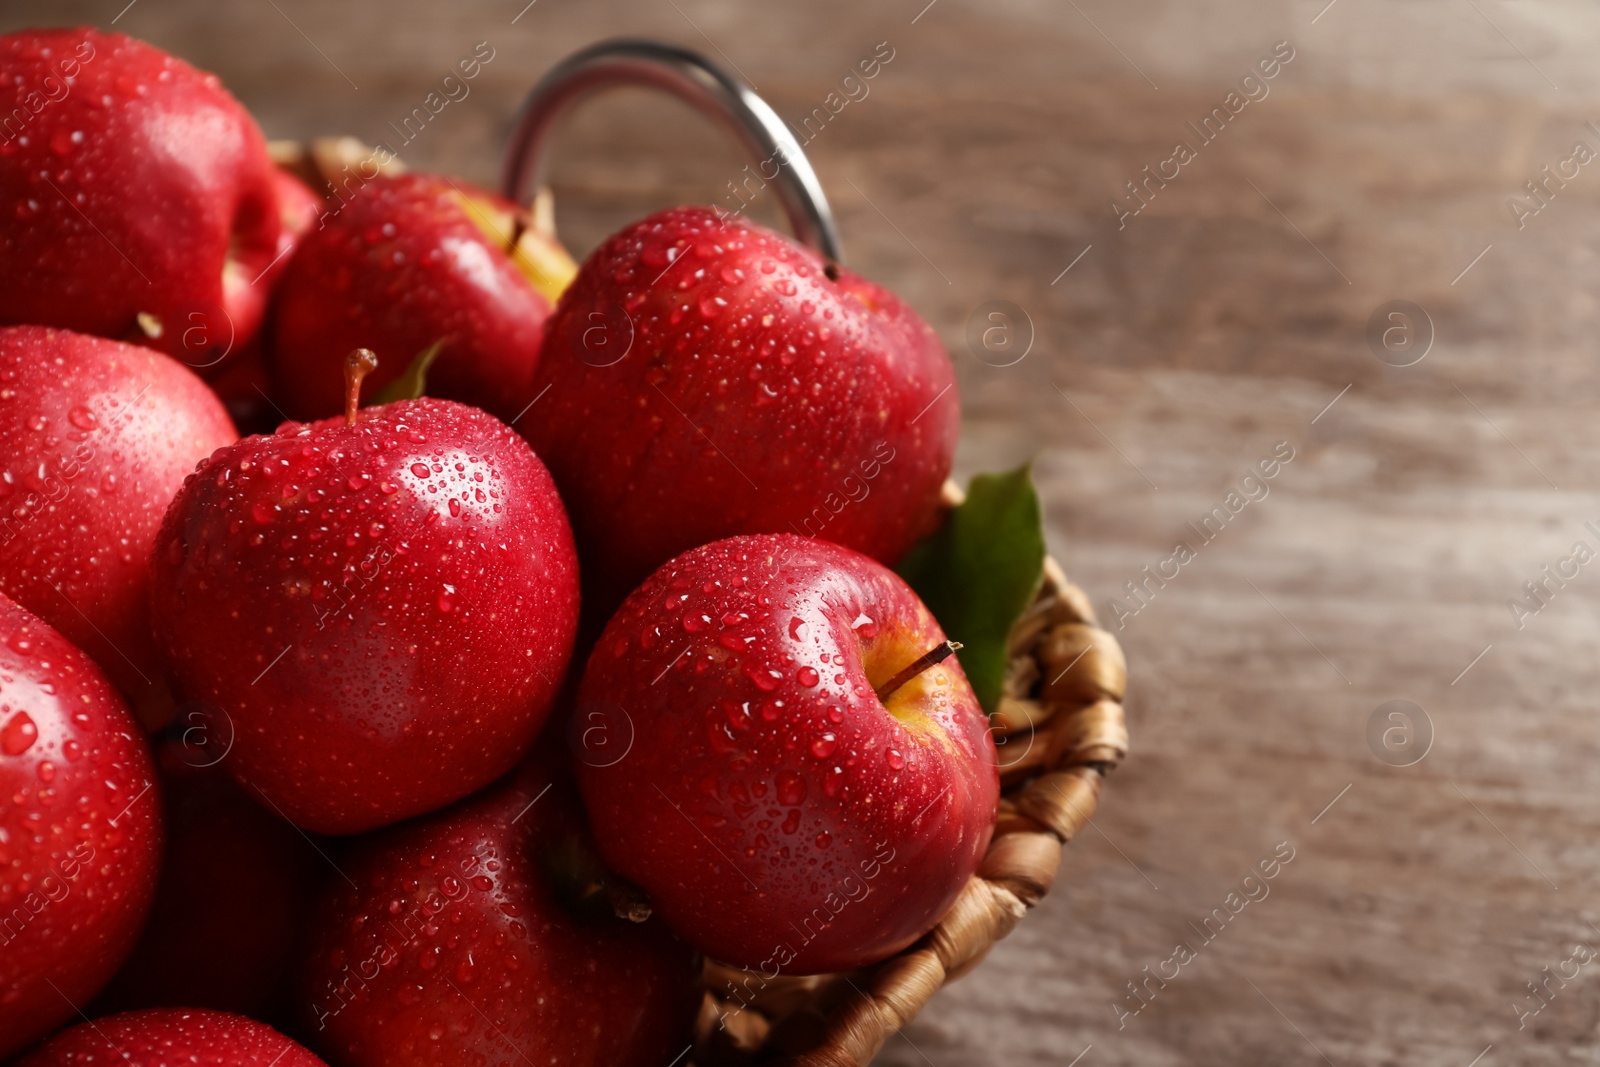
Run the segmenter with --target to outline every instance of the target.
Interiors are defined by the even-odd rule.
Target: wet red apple
[[[152,725],[169,710],[149,620],[149,556],[165,510],[195,464],[237,437],[226,412],[205,384],[178,362],[149,349],[67,331],[28,326],[0,329],[0,590],[52,625],[95,659]]]
[[[356,843],[339,862],[346,877],[330,880],[309,933],[311,951],[298,985],[307,1040],[339,1067],[454,1067],[461,1064],[559,1063],[567,1067],[666,1067],[687,1050],[691,1023],[700,1000],[696,955],[653,918],[639,925],[617,917],[602,889],[571,782],[532,760],[511,778],[442,812],[378,832]]]
[[[198,1009],[153,1009],[125,1013],[88,1021],[62,1033],[16,1063],[18,1067],[154,1067],[325,1067],[316,1056],[270,1027],[238,1015]]]
[[[549,465],[572,515],[594,604],[609,609],[659,565],[686,549],[737,533],[788,532],[827,539],[892,564],[932,525],[954,452],[959,416],[951,362],[931,328],[893,294],[767,229],[699,207],[681,207],[652,216],[611,237],[588,258],[549,322],[535,389],[544,395],[518,426]]]
[[[143,735],[120,697],[91,660],[37,618],[0,595],[0,794],[6,801],[0,808],[0,1058],[5,1058],[72,1017],[113,974],[135,942],[155,888],[162,836],[154,768]]]
[[[909,587],[889,569],[850,549],[789,534],[731,537],[685,554],[664,565],[631,595],[609,623],[588,662],[578,695],[579,782],[604,858],[618,873],[643,887],[672,927],[713,958],[770,975],[849,971],[907,947],[937,922],[978,866],[992,833],[999,790],[996,753],[986,717],[955,659],[939,626]]]
[[[304,829],[333,834],[357,833],[440,807],[498,778],[518,761],[543,723],[562,679],[573,642],[578,604],[575,549],[562,504],[540,459],[506,425],[483,412],[451,401],[420,398],[358,410],[359,379],[371,362],[353,363],[346,416],[310,424],[290,423],[218,451],[189,477],[168,512],[153,554],[153,615],[158,636],[184,696],[220,706],[237,731],[225,768],[283,815]]]
[[[0,37],[0,202],[8,206],[0,215],[0,324],[37,323],[150,344],[197,368],[211,366],[254,336],[265,312],[265,288],[252,284],[277,254],[280,225],[267,146],[255,121],[215,78],[150,45],[119,34],[77,28],[27,30]]]
[[[272,317],[269,362],[277,402],[294,418],[319,418],[337,413],[344,404],[337,371],[348,352],[357,347],[371,348],[386,357],[369,386],[378,390],[405,371],[411,359],[437,342],[442,344],[428,375],[429,395],[463,401],[510,420],[532,399],[531,384],[549,304],[530,282],[517,247],[523,224],[514,206],[492,194],[441,176],[415,172],[375,178],[359,186],[350,198],[333,204],[295,253],[282,280]]]

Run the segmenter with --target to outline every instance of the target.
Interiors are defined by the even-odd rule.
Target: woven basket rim
[[[1011,666],[994,726],[1001,739],[1002,791],[993,838],[979,869],[938,924],[924,937],[895,956],[855,973],[788,978],[780,976],[740,1003],[718,999],[712,988],[731,988],[746,976],[736,969],[708,961],[693,1067],[736,1067],[743,1064],[777,1062],[789,1067],[864,1067],[896,1030],[910,1022],[939,988],[971,970],[1048,893],[1059,870],[1062,849],[1094,815],[1104,778],[1126,757],[1129,743],[1122,701],[1126,686],[1126,662],[1116,637],[1099,626],[1088,596],[1068,579],[1057,561],[1047,556],[1040,590],[1010,633]],[[951,481],[942,490],[945,507],[961,504],[965,494]]]

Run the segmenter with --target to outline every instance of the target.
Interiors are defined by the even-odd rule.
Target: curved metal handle
[[[596,91],[620,85],[648,86],[666,91],[724,124],[757,159],[761,179],[774,185],[796,238],[835,263],[843,259],[833,215],[815,172],[785,122],[753,90],[694,51],[650,40],[622,38],[605,41],[571,55],[549,71],[530,92],[507,149],[502,182],[503,194],[516,203],[527,203],[541,183],[544,142],[559,115]]]

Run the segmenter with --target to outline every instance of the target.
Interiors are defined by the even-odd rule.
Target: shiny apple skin
[[[21,1060],[15,1067],[190,1067],[327,1067],[315,1055],[270,1027],[242,1016],[201,1009],[147,1009],[99,1018],[64,1031]]]
[[[733,537],[683,554],[653,574],[612,618],[588,662],[578,695],[577,716],[592,735],[580,747],[578,767],[583,796],[607,863],[649,892],[661,916],[708,956],[769,975],[832,972],[864,966],[904,948],[935,924],[976,869],[992,833],[998,796],[997,758],[988,723],[955,658],[934,666],[880,703],[874,689],[945,637],[916,595],[890,570],[849,549],[786,534]]]
[[[934,523],[954,452],[960,414],[952,366],[934,331],[892,293],[844,269],[831,278],[820,256],[767,229],[699,207],[680,207],[651,216],[611,237],[590,255],[550,320],[536,385],[540,400],[517,425],[551,468],[572,516],[595,600],[610,609],[658,566],[692,547],[735,534],[788,532],[823,537],[892,564]]]
[[[277,253],[280,224],[267,146],[255,121],[215,78],[146,43],[122,35],[78,28],[28,30],[0,37],[0,114],[14,116],[20,106],[29,117],[0,146],[0,288],[0,324],[37,323],[148,343],[197,369],[220,367],[226,356],[256,334],[265,312],[265,287],[251,285]],[[161,319],[161,336],[152,339],[136,323],[139,312]],[[39,108],[30,93],[47,93]]]
[[[293,418],[324,418],[344,408],[338,371],[350,350],[362,346],[377,352],[381,363],[367,385],[375,391],[402,374],[417,355],[439,340],[445,342],[428,375],[428,395],[463,401],[510,420],[527,404],[550,304],[529,283],[504,247],[482,228],[492,216],[510,228],[514,207],[492,194],[446,177],[415,172],[354,183],[351,193],[328,201],[324,218],[306,236],[287,267],[275,297],[268,362],[277,402]]]
[[[332,835],[361,832],[440,807],[496,779],[515,764],[545,720],[571,652],[578,606],[576,557],[565,513],[544,465],[508,427],[481,411],[448,401],[424,399],[365,409],[351,426],[341,418],[310,424],[290,423],[217,452],[189,478],[169,509],[153,556],[155,629],[184,696],[217,704],[233,721],[237,738],[224,766],[298,827]]]
[[[204,384],[180,363],[149,349],[62,330],[31,327],[0,328],[0,590],[40,617],[89,654],[132,701],[141,706],[159,697],[162,667],[152,639],[149,618],[149,555],[168,504],[198,462],[238,437],[224,407]]]
[[[536,759],[508,779],[444,811],[363,837],[340,860],[346,879],[330,879],[308,933],[310,952],[298,988],[303,1033],[336,1067],[456,1067],[461,1064],[559,1063],[567,1067],[665,1067],[686,1050],[699,999],[697,955],[654,918],[638,925],[617,917],[602,897],[577,904],[560,883],[586,865],[574,861],[591,850],[570,775],[552,774]]]
[[[156,886],[162,839],[158,789],[148,747],[125,703],[91,660],[37,618],[0,595],[0,796],[6,799],[0,807],[0,1058],[6,1057],[71,1018],[113,974],[135,942]]]

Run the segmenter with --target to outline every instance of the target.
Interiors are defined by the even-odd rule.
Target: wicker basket
[[[1047,557],[1040,592],[1010,633],[1010,664],[994,726],[1000,746],[1002,792],[992,840],[981,866],[938,925],[902,953],[858,972],[806,977],[775,976],[753,991],[746,972],[708,961],[691,1067],[728,1067],[779,1062],[796,1067],[863,1067],[894,1032],[914,1018],[942,985],[970,971],[1052,888],[1063,848],[1093,816],[1105,776],[1127,756],[1128,739],[1122,703],[1126,682],[1126,661],[1116,638],[1098,626],[1089,598]],[[538,146],[559,111],[594,89],[614,84],[646,84],[675,93],[723,119],[757,154],[780,146],[788,156],[777,189],[796,234],[837,260],[838,239],[825,199],[803,153],[755,95],[699,55],[649,42],[627,41],[595,46],[563,62],[535,88],[508,155],[504,194],[533,206],[533,225],[553,233],[550,197],[538,180]],[[275,160],[321,189],[338,187],[342,177],[376,164],[373,150],[351,138],[331,138],[304,145],[282,142],[273,145]],[[945,484],[945,506],[960,504],[965,494],[953,483]],[[750,999],[722,999],[714,992],[738,986]],[[404,167],[391,157],[382,160],[382,173],[399,173]]]
[[[744,972],[708,961],[693,1062],[696,1067],[727,1067],[780,1061],[795,1067],[864,1067],[894,1032],[912,1020],[940,987],[970,971],[1049,891],[1058,872],[1062,849],[1094,815],[1104,778],[1128,753],[1128,737],[1122,703],[1126,682],[1126,661],[1116,637],[1098,626],[1089,600],[1052,559],[1046,559],[1042,586],[1032,606],[1012,628],[1005,692],[996,719],[1003,789],[993,838],[981,866],[939,924],[923,938],[894,957],[858,972],[808,977],[777,976],[744,1001],[720,999],[714,991],[750,987]],[[946,483],[946,505],[960,504],[963,493],[954,483]]]

